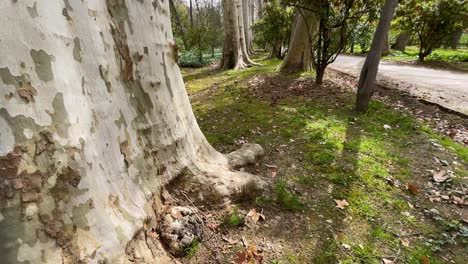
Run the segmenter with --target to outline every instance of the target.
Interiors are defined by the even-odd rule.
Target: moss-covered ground
[[[219,225],[222,230],[214,232],[202,241],[196,253],[192,253],[187,263],[231,263],[237,251],[242,250],[246,241],[260,249],[264,255],[264,263],[381,263],[384,258],[399,263],[466,263],[468,258],[466,248],[468,214],[465,203],[468,156],[468,148],[440,135],[408,113],[401,112],[382,102],[372,101],[368,114],[358,114],[353,111],[354,93],[328,80],[320,89],[312,85],[311,74],[280,76],[276,70],[280,60],[259,60],[261,66],[235,71],[217,71],[212,68],[182,69],[194,112],[201,128],[210,143],[217,149],[225,153],[235,150],[244,142],[257,142],[266,149],[265,158],[247,170],[266,180],[269,184],[264,193],[251,202],[228,205],[225,211],[204,212],[214,215],[212,222]],[[240,218],[253,208],[265,215],[266,220],[255,223],[243,223]],[[431,171],[444,170],[452,176],[443,183],[433,182]],[[334,200],[345,200],[349,205],[340,210]]]

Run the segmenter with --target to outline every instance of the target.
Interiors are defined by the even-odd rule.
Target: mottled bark
[[[221,62],[222,69],[240,69],[257,64],[250,60],[246,47],[244,25],[242,7],[242,0],[223,0],[224,26],[224,32],[225,36],[223,48],[223,56]]]
[[[396,41],[391,47],[392,49],[397,50],[403,52],[405,52],[406,47],[411,37],[411,35],[405,32],[401,32],[397,37]]]
[[[0,255],[3,263],[169,263],[170,259],[157,238],[155,220],[161,216],[162,208],[160,194],[161,188],[182,175],[185,182],[195,187],[188,194],[195,200],[217,203],[227,195],[244,196],[256,188],[258,181],[252,175],[232,170],[238,166],[250,162],[262,152],[258,145],[246,146],[244,150],[227,156],[216,151],[208,143],[197,125],[177,63],[177,50],[174,46],[169,13],[169,1],[106,0],[102,1],[36,1],[31,12],[28,1],[0,1],[0,24],[9,29],[0,31],[0,227]]]
[[[386,0],[373,40],[371,47],[361,71],[360,78],[359,77],[356,105],[356,110],[359,112],[363,112],[367,111],[370,100],[374,92],[374,87],[382,52],[383,47],[385,43],[385,39],[388,34],[395,10],[399,0]]]
[[[288,49],[288,53],[286,54],[285,58],[280,67],[280,72],[289,72],[310,71],[312,67],[312,42],[317,32],[319,19],[319,15],[317,13],[309,11],[305,9],[296,10],[296,14],[293,23],[293,28],[291,32],[291,36]],[[317,0],[312,0],[307,6],[307,8],[313,10],[317,8]]]
[[[391,52],[389,42],[389,37],[387,33],[384,37],[382,52],[382,56],[386,56],[390,54],[391,54]]]
[[[453,32],[450,40],[450,45],[451,49],[456,50],[458,48],[461,38],[463,34],[463,30],[460,30]]]

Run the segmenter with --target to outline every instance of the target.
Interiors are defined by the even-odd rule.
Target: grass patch
[[[222,223],[221,225],[227,227],[236,227],[240,226],[244,224],[244,220],[243,217],[240,216],[238,212],[238,208],[234,206],[231,212],[225,219]]]
[[[186,246],[182,249],[182,255],[187,258],[189,259],[193,258],[196,254],[198,250],[200,243],[200,239],[196,237],[192,242],[192,243]]]
[[[299,197],[297,194],[293,193],[288,189],[287,184],[285,180],[280,179],[276,181],[275,186],[275,191],[277,202],[284,208],[291,211],[299,211],[303,209],[304,205],[301,201],[300,203]]]

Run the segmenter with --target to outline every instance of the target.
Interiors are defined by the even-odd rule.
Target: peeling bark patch
[[[73,56],[75,60],[81,63],[82,60],[81,55],[81,49],[80,40],[77,36],[76,38],[75,36],[74,41]]]
[[[35,70],[38,76],[41,80],[46,82],[52,80],[54,78],[51,66],[52,56],[48,55],[44,50],[37,50],[31,49],[30,54],[35,65]]]
[[[69,14],[68,9],[64,8],[63,7],[62,14],[62,15],[66,17],[67,21],[72,21],[72,19],[70,15]]]
[[[0,77],[4,83],[8,85],[12,85],[16,87],[18,92],[18,95],[27,102],[33,101],[33,97],[37,95],[37,90],[32,86],[29,75],[28,74],[24,74],[20,76],[13,76],[8,68],[0,68]]]
[[[103,65],[99,65],[99,70],[101,79],[104,81],[108,92],[110,93],[111,91],[112,85],[110,81],[108,79],[108,69],[105,69]]]
[[[124,28],[124,22],[127,22],[131,34],[133,34],[133,26],[129,18],[128,10],[126,6],[125,0],[106,0],[106,4],[110,15],[115,24],[116,25],[122,28]]]
[[[55,128],[56,128],[57,132],[61,137],[66,138],[68,137],[68,128],[70,124],[68,120],[68,114],[65,108],[64,102],[63,95],[62,93],[57,93],[53,100],[52,104],[54,111],[54,113],[49,113],[51,117],[54,124],[56,124]]]
[[[121,153],[124,157],[125,164],[127,168],[133,163],[131,156],[131,152],[129,146],[129,144],[127,140],[123,141],[125,142],[120,143],[120,151]]]
[[[25,150],[22,146],[17,145],[11,152],[4,156],[0,156],[0,169],[1,173],[0,190],[0,208],[7,208],[7,199],[11,199],[14,195],[14,185],[13,181],[18,177],[17,172],[18,174],[18,167],[21,161],[22,155]]]
[[[87,219],[86,216],[88,213],[93,207],[93,201],[94,200],[90,199],[88,201],[78,206],[74,206],[72,210],[72,220],[75,225],[79,228],[83,229],[84,230],[89,230],[89,224]]]
[[[72,167],[66,166],[68,167],[63,168],[61,172],[61,173],[58,174],[55,186],[50,190],[51,195],[53,196],[56,201],[64,200],[68,194],[69,193],[69,189],[70,187],[74,187],[76,188],[81,180],[81,176],[78,171],[71,168]]]
[[[73,11],[73,9],[68,0],[64,0],[65,8],[70,11]]]
[[[83,77],[82,76],[81,80],[82,94],[85,95],[85,78]]]
[[[172,89],[172,87],[169,75],[168,74],[167,68],[166,61],[164,53],[162,53],[162,60],[163,60],[162,64],[164,71],[165,78],[165,82],[171,96],[171,99],[173,99],[174,95]]]
[[[31,18],[34,18],[38,16],[37,7],[37,2],[34,2],[33,6],[31,7],[26,7],[29,14],[30,14]]]
[[[114,120],[115,125],[118,126],[119,130],[123,124],[125,128],[127,127],[127,123],[123,114],[121,110],[120,111],[120,118],[118,120]]]

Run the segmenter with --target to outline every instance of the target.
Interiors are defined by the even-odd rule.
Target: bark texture
[[[221,62],[221,67],[224,69],[241,69],[252,65],[256,65],[249,57],[246,44],[246,35],[244,21],[244,15],[242,1],[244,0],[223,0],[224,30],[225,36],[223,48],[223,54]]]
[[[356,103],[356,110],[359,112],[363,112],[367,111],[369,102],[374,91],[374,87],[379,65],[386,36],[388,37],[388,34],[395,10],[399,0],[386,0],[373,40],[370,51],[367,56],[364,64],[362,68],[358,84],[358,87]]]
[[[188,193],[200,201],[213,202],[231,194],[242,196],[256,189],[259,182],[250,174],[232,171],[232,163],[237,166],[250,162],[263,151],[255,144],[229,156],[219,153],[210,146],[200,130],[194,117],[177,63],[177,50],[172,42],[169,9],[169,1],[94,0],[84,1],[66,1],[0,1],[0,24],[9,29],[0,31],[0,252],[1,263],[170,263],[170,258],[166,256],[156,234],[157,227],[156,220],[163,215],[160,193],[162,188],[181,174],[194,191]]]
[[[453,31],[450,41],[450,45],[451,49],[456,50],[458,47],[463,34],[463,30],[459,30],[454,32]]]
[[[382,51],[382,56],[386,56],[392,53],[391,52],[389,41],[389,37],[387,33],[384,37],[384,39]]]
[[[289,44],[288,51],[280,67],[280,71],[290,73],[304,71],[310,71],[312,68],[312,42],[318,29],[319,16],[317,13],[304,9],[296,11],[295,17],[293,23],[293,28],[291,32],[291,37]],[[308,9],[315,10],[318,5],[316,0],[311,0],[307,6]]]
[[[405,32],[401,32],[397,37],[396,42],[390,47],[393,49],[398,50],[405,53],[406,47],[411,37],[410,34],[409,34]]]

